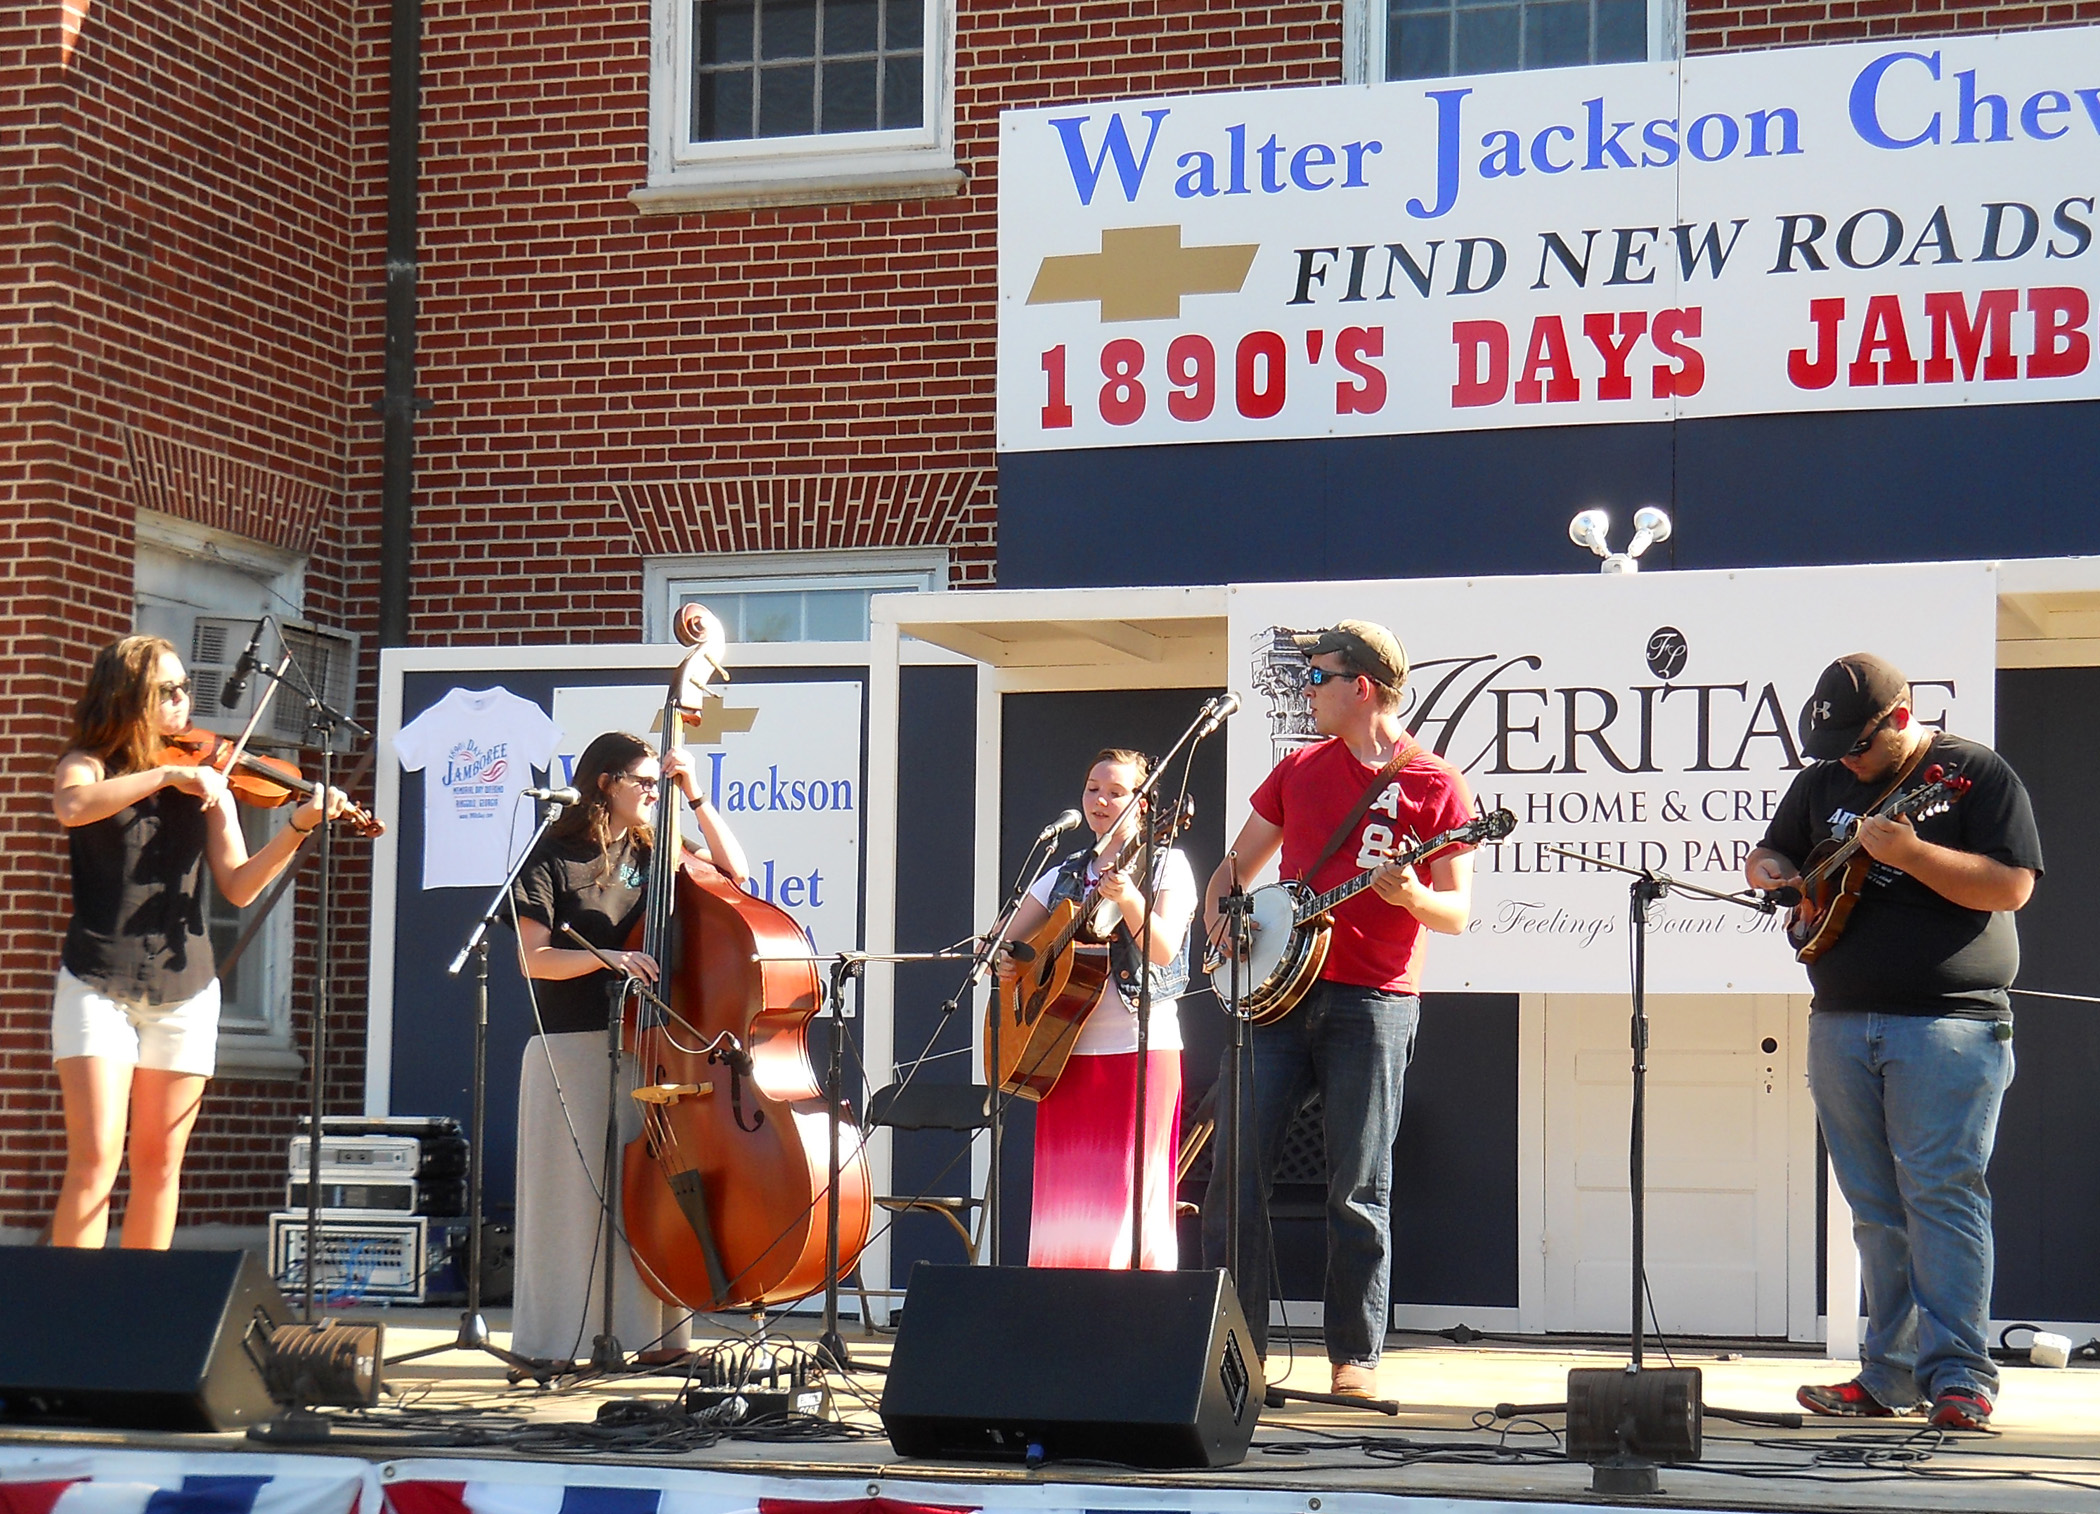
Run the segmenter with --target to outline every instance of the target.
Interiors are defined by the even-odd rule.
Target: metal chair
[[[947,1130],[970,1138],[990,1125],[986,1108],[987,1088],[978,1084],[937,1083],[913,1079],[876,1090],[869,1100],[866,1130],[885,1127],[897,1131]],[[940,1216],[955,1230],[971,1266],[977,1263],[982,1240],[985,1203],[980,1197],[928,1194],[874,1196],[874,1204],[893,1214],[917,1212]],[[868,1300],[871,1293],[902,1298],[904,1289],[868,1289],[855,1274],[864,1328],[873,1329]]]

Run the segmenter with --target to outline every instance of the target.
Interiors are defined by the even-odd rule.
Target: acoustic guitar
[[[1045,1097],[1061,1075],[1086,1018],[1098,1001],[1110,971],[1110,940],[1121,915],[1100,896],[1097,884],[1078,900],[1058,900],[1037,930],[1011,942],[989,1013],[998,1019],[996,1066],[989,1023],[986,1040],[987,1080],[1005,1092],[1035,1101]],[[1178,810],[1166,812],[1151,828],[1151,846],[1163,852],[1193,820],[1196,803],[1188,797]],[[1127,871],[1143,854],[1146,839],[1140,833],[1128,838],[1106,870]]]

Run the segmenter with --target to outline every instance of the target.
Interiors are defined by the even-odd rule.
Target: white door
[[[1658,1323],[1663,1334],[1785,1337],[1805,1295],[1812,1316],[1814,1224],[1813,1118],[1804,1081],[1806,997],[1746,995],[1649,996],[1645,1263],[1655,1310],[1644,1329]],[[1624,996],[1546,995],[1540,1001],[1544,1022],[1543,1327],[1550,1330],[1625,1334],[1631,1321],[1629,1150],[1632,1060],[1629,1000]]]

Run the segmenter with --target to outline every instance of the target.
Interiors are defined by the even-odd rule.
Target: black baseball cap
[[[1396,689],[1404,685],[1409,665],[1405,650],[1390,630],[1374,623],[1346,619],[1325,630],[1294,634],[1291,638],[1307,658],[1329,653],[1341,655],[1357,670],[1380,684]]]
[[[1803,753],[1813,760],[1828,761],[1846,756],[1867,725],[1890,711],[1909,694],[1909,680],[1890,663],[1870,653],[1853,653],[1835,660],[1823,671],[1810,698],[1799,713],[1798,729]]]

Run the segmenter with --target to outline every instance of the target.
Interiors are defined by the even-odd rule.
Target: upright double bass
[[[664,1301],[700,1311],[760,1306],[802,1298],[825,1286],[830,1155],[827,1104],[807,1048],[806,1029],[822,1003],[822,980],[809,940],[785,910],[753,896],[682,846],[677,800],[667,791],[659,808],[644,915],[633,943],[660,963],[658,993],[668,1012],[643,999],[628,1008],[623,1040],[637,1060],[642,1129],[622,1157],[623,1214],[639,1274]],[[693,644],[671,679],[663,712],[663,754],[682,746],[684,721],[697,716],[719,666],[717,632],[710,617],[684,615],[679,634]],[[872,1207],[870,1181],[857,1127],[841,1130],[839,1270],[848,1271],[866,1244]]]

